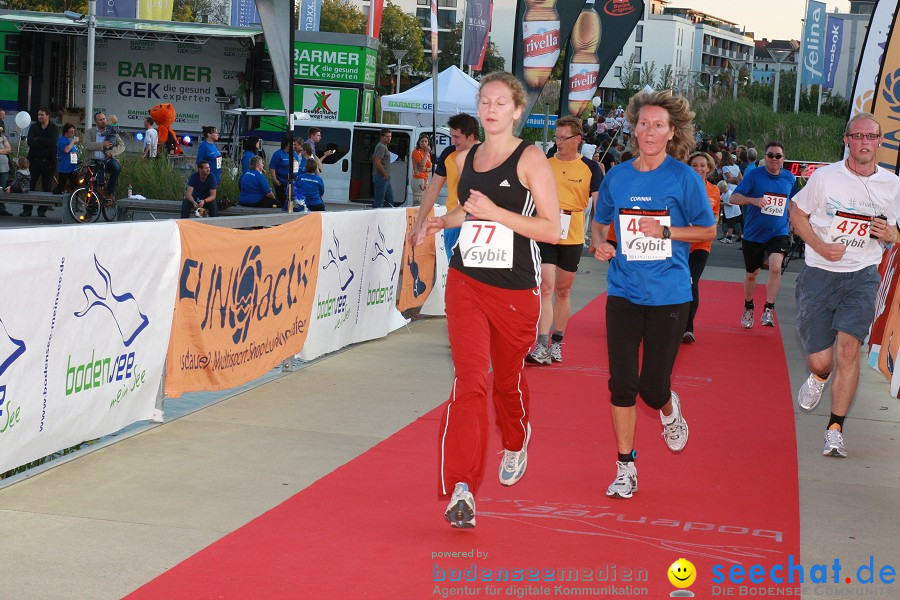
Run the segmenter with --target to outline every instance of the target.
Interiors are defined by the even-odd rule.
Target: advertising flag
[[[147,20],[168,21],[172,20],[174,5],[174,0],[139,0],[138,5],[138,18]]]
[[[560,116],[568,114],[579,116],[589,108],[600,82],[604,78],[643,14],[644,5],[642,0],[618,0],[607,2],[588,0],[575,23],[566,52],[568,62],[560,93]]]
[[[255,0],[232,0],[231,23],[232,26],[243,27],[260,23],[259,14],[257,10]]]
[[[482,69],[484,56],[489,39],[489,34],[491,27],[492,12],[493,4],[491,0],[468,0],[466,7],[465,22],[465,34],[464,63],[478,70]]]
[[[585,4],[585,0],[568,0],[562,3],[555,0],[526,0],[518,3],[514,30],[513,65],[512,71],[524,84],[528,97],[524,115],[529,115],[557,63],[561,50],[571,31],[575,21]],[[517,133],[523,128],[526,119],[522,118],[518,124]]]
[[[318,32],[319,30],[321,11],[321,0],[301,0],[299,26],[299,30],[305,32]]]
[[[370,0],[369,16],[367,30],[370,36],[377,39],[380,37],[380,30],[384,5],[384,0]]]
[[[824,83],[823,87],[826,89],[833,89],[841,52],[844,24],[844,20],[833,16],[829,16],[827,22],[827,29],[825,51]]]
[[[132,19],[136,18],[136,4],[134,0],[106,0],[97,3],[97,17],[109,17],[128,18]]]
[[[827,16],[825,3],[814,0],[809,0],[804,30],[804,36],[802,48],[802,71],[801,84],[806,85],[821,85],[824,79],[823,74],[825,62],[825,40]]]

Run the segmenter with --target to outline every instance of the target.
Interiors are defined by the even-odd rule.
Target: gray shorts
[[[834,344],[839,330],[864,342],[874,317],[876,296],[880,281],[877,266],[870,266],[856,272],[838,273],[804,265],[798,277],[796,291],[797,319],[796,323],[799,336],[807,354],[813,354],[828,349]]]

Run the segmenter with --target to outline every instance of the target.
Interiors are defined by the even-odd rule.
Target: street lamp
[[[733,99],[737,101],[738,91],[738,81],[740,76],[740,72],[746,63],[746,61],[737,59],[729,62],[730,66],[734,68],[733,89]]]
[[[93,115],[94,67],[95,43],[96,17],[96,0],[88,0],[88,14],[86,15],[65,10],[64,14],[67,18],[77,23],[84,23],[86,17],[87,33],[86,83],[85,118],[85,129],[89,128]]]
[[[781,66],[782,62],[788,57],[792,50],[784,49],[774,49],[767,47],[766,49],[771,58],[776,62],[777,66],[775,77],[773,100],[773,112],[777,112],[778,97],[779,89]]]
[[[397,61],[396,70],[396,77],[397,77],[395,94],[399,94],[400,90],[400,83],[401,67],[402,59],[408,52],[407,50],[397,49],[392,49],[392,53],[393,53]]]

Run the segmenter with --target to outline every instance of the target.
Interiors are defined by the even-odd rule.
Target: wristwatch
[[[662,235],[663,239],[670,239],[671,237],[671,231],[669,227],[667,226],[663,226],[663,233]]]

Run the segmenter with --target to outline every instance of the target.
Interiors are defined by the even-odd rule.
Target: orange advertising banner
[[[290,223],[271,228],[247,231],[222,228],[184,220],[178,222],[182,249],[171,338],[168,352],[165,391],[170,398],[186,392],[228,389],[252,381],[300,351],[306,339],[314,300],[321,242],[322,221],[320,214],[311,214]]]
[[[407,226],[400,280],[400,291],[398,295],[397,309],[401,312],[422,306],[433,288],[435,268],[435,236],[428,236],[421,245],[413,247],[409,242],[409,234],[416,220],[419,208],[415,207],[406,209]]]

